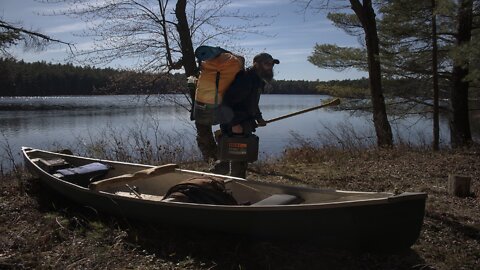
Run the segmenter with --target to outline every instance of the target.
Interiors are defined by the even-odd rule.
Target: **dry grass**
[[[425,221],[420,238],[411,249],[397,254],[356,253],[342,250],[322,249],[313,244],[276,242],[268,242],[231,235],[212,234],[120,219],[74,204],[43,186],[31,176],[21,174],[6,176],[1,180],[0,206],[0,268],[23,269],[32,268],[85,269],[127,268],[140,269],[476,269],[480,263],[480,201],[479,197],[458,198],[449,196],[446,191],[447,175],[451,173],[470,175],[473,180],[472,190],[476,195],[480,194],[480,151],[477,147],[467,150],[434,152],[408,148],[351,150],[340,150],[333,148],[320,149],[304,147],[287,151],[282,159],[254,164],[249,172],[248,178],[274,182],[351,190],[376,191],[426,191],[429,195]],[[190,169],[205,169],[208,164],[192,162],[181,166]]]

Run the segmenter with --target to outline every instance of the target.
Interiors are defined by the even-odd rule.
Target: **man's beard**
[[[260,68],[258,71],[258,75],[259,77],[267,82],[271,82],[272,81],[274,76],[273,71],[274,70],[267,70]]]

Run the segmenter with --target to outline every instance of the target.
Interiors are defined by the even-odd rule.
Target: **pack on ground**
[[[200,63],[200,73],[195,94],[194,113],[194,118],[198,123],[206,125],[214,125],[219,124],[218,113],[218,108],[222,101],[223,95],[234,80],[238,72],[244,69],[244,58],[218,47],[201,46],[196,49],[195,54]]]

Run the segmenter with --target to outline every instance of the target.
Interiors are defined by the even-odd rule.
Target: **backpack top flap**
[[[199,46],[195,51],[195,55],[196,57],[200,62],[203,61],[215,58],[216,57],[222,53],[226,52],[230,52],[226,50],[219,47],[205,46]]]

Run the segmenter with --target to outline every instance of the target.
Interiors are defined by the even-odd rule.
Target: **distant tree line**
[[[0,96],[43,96],[66,95],[101,95],[124,94],[150,94],[183,93],[187,91],[185,74],[181,73],[170,74],[166,73],[158,74],[147,72],[139,72],[124,70],[118,70],[110,68],[82,67],[69,64],[55,64],[43,62],[29,63],[8,58],[0,58]],[[368,89],[369,83],[367,78],[355,79],[323,81],[291,80],[274,80],[266,90],[266,94],[324,94],[341,97],[352,98],[368,98],[370,94]],[[428,85],[418,80],[400,79],[385,80],[385,95],[390,96],[410,96],[425,97],[429,95]],[[446,98],[447,94],[440,96]]]
[[[182,86],[180,82],[184,82],[186,77],[182,74],[165,74],[161,76],[149,73],[116,70],[111,68],[97,68],[88,66],[84,67],[75,66],[71,64],[54,64],[43,62],[28,63],[6,58],[0,58],[0,82],[1,96],[39,96],[72,95],[128,94],[174,93],[181,90]]]
[[[296,80],[276,80],[271,83],[271,87],[268,87],[266,90],[267,93],[276,94],[314,94],[318,93],[317,85],[318,87],[318,82],[314,81]]]
[[[186,78],[184,74],[155,74],[147,72],[139,72],[123,70],[117,70],[110,68],[82,67],[69,64],[56,64],[41,62],[29,63],[8,58],[0,58],[0,82],[1,96],[43,96],[66,95],[100,95],[123,94],[148,94],[181,93],[186,92]],[[332,81],[327,82],[298,80],[278,80],[273,82],[266,93],[273,94],[329,94],[336,95],[342,92],[339,88],[368,89],[368,80],[364,78],[356,80]]]
[[[115,71],[107,69],[101,70],[90,67],[76,67],[70,64],[63,65],[61,64],[48,64],[44,62],[28,63],[11,59],[1,59],[0,66],[0,86],[3,96],[25,96],[29,95],[40,96],[62,95],[66,94],[73,95],[87,95],[94,94],[97,89],[107,84],[107,78],[112,75]]]

